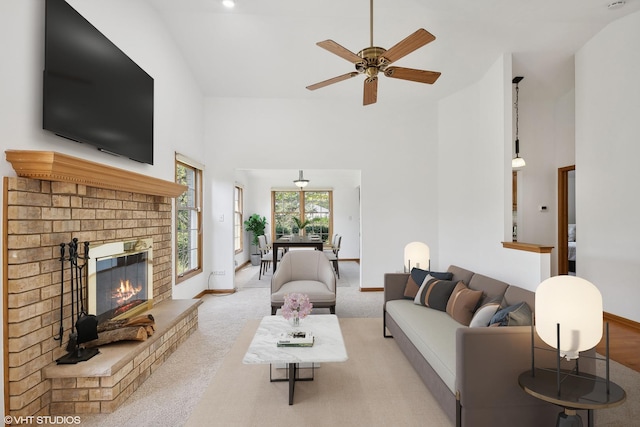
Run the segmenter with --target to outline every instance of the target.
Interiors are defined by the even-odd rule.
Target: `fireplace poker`
[[[60,243],[60,257],[59,259],[61,263],[61,277],[60,281],[61,285],[60,304],[60,319],[59,334],[56,338],[54,335],[54,340],[60,341],[60,346],[62,346],[63,332],[64,331],[63,324],[63,319],[64,315],[63,311],[64,297],[63,299],[64,293],[64,272],[65,250],[65,243]]]
[[[84,255],[80,257],[76,250],[76,282],[79,292],[79,298],[80,306],[76,323],[77,343],[80,344],[94,340],[98,338],[97,327],[98,321],[95,315],[88,314],[85,310],[83,288],[83,275],[88,274],[87,267],[87,261],[89,258],[89,242],[84,241]],[[82,266],[78,265],[77,261],[78,257],[84,261]],[[88,278],[84,283],[85,284],[88,282]]]
[[[77,259],[76,262],[76,266],[79,278],[79,284],[78,286],[79,290],[79,294],[80,308],[79,317],[84,314],[87,314],[85,310],[84,302],[83,287],[83,283],[82,279],[83,275],[83,270],[86,270],[87,261],[89,258],[89,242],[85,240],[84,245],[84,256],[80,258],[84,259],[84,265],[80,267],[77,264]]]
[[[85,251],[84,256],[79,256],[78,249],[78,238],[73,238],[69,245],[70,278],[71,310],[71,316],[72,324],[67,347],[68,354],[56,360],[57,364],[74,364],[79,362],[88,360],[99,353],[98,348],[87,349],[79,345],[85,342],[98,338],[97,333],[97,319],[95,315],[87,315],[84,311],[84,302],[81,301],[82,297],[82,274],[86,271],[88,255],[88,242],[84,243]],[[78,257],[86,261],[82,265],[78,265]]]
[[[75,331],[75,327],[74,294],[74,265],[73,260],[75,253],[74,243],[73,241],[68,244],[69,248],[70,274],[70,278],[71,312],[71,331],[69,335],[69,341],[67,347],[67,352],[74,352],[77,348],[77,335]]]
[[[72,265],[75,270],[75,278],[76,306],[77,318],[74,320],[76,323],[81,314],[80,309],[81,297],[80,280],[81,270],[78,265],[78,259],[79,255],[78,248],[78,239],[73,237],[74,251],[74,255],[72,261]],[[77,324],[76,327],[76,334],[77,332]]]

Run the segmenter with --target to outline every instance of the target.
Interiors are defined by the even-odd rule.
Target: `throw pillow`
[[[507,307],[498,311],[491,319],[490,326],[531,326],[531,321],[532,313],[530,308],[526,302],[522,302]]]
[[[429,275],[427,275],[418,290],[414,298],[414,303],[418,305],[422,305],[421,301],[422,299],[422,294],[423,294],[428,282],[434,278]]]
[[[404,293],[404,297],[408,299],[412,299],[415,298],[416,294],[417,294],[420,287],[420,284],[415,282],[414,278],[410,274],[409,276],[406,283]]]
[[[463,282],[458,282],[451,295],[446,306],[446,312],[455,320],[464,325],[468,326],[470,323],[479,301],[482,296],[483,292],[469,289]]]
[[[443,280],[451,280],[453,276],[453,273],[447,272],[431,272],[417,268],[412,268],[411,272],[407,281],[404,292],[404,297],[410,299],[415,299],[416,296],[420,287],[424,282],[427,276],[430,275],[435,278]]]
[[[446,306],[452,292],[456,285],[456,282],[444,280],[439,280],[428,275],[416,296],[413,303],[426,306],[439,311],[446,311]]]
[[[409,277],[405,286],[404,297],[410,299],[414,299],[420,287],[423,283],[428,273],[427,271],[416,268],[413,268],[410,273]]]
[[[474,314],[469,324],[469,327],[487,327],[495,313],[499,310],[500,306],[497,302],[490,302],[480,307]]]

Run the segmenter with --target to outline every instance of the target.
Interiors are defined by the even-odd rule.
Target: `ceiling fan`
[[[363,74],[367,76],[364,82],[363,105],[369,105],[375,103],[377,99],[378,73],[382,73],[388,77],[423,83],[433,84],[442,73],[431,71],[390,66],[394,62],[434,40],[434,36],[424,29],[420,29],[387,50],[373,45],[373,0],[370,0],[370,47],[364,48],[357,55],[330,39],[316,43],[317,45],[340,57],[354,64],[356,70],[306,87],[310,90],[314,90]]]

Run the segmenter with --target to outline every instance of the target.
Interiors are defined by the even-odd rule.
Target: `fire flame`
[[[142,285],[136,286],[132,285],[129,280],[122,281],[121,279],[120,286],[113,292],[113,299],[116,299],[118,305],[125,303],[142,291]]]

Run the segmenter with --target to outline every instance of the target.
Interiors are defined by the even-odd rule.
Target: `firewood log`
[[[142,326],[134,326],[132,327],[122,327],[117,329],[100,332],[97,339],[84,343],[85,347],[90,348],[120,341],[145,341],[148,337],[146,328]]]
[[[142,326],[151,325],[155,324],[155,319],[151,314],[147,314],[125,319],[115,320],[111,320],[98,324],[98,333],[106,331],[114,330],[120,328],[134,326]]]

